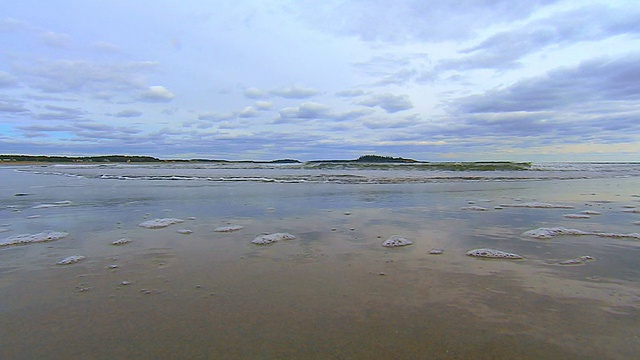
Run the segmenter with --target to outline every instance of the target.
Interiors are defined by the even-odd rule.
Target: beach
[[[551,171],[429,172],[410,168],[372,169],[231,165],[160,165],[133,166],[32,165],[0,167],[0,303],[0,357],[4,359],[47,358],[81,358],[358,359],[417,358],[440,359],[632,359],[640,350],[640,267],[637,262],[640,251],[640,180],[635,163],[631,177],[627,169],[613,164],[607,170],[570,166]],[[473,249],[493,249],[520,255],[521,259],[477,258],[466,254]],[[552,234],[545,238],[528,236],[527,231],[557,228],[579,230],[584,234]],[[264,245],[252,243],[259,235],[283,233],[295,236]],[[402,247],[384,247],[383,242],[396,234],[413,242]],[[58,239],[16,238],[22,234],[35,235],[48,231],[67,234]],[[56,264],[72,255],[85,257],[65,265]]]

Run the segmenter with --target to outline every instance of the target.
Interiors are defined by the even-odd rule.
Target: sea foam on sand
[[[493,249],[481,248],[483,249],[476,249],[468,251],[467,255],[475,257],[487,258],[504,259],[520,259],[524,258],[519,254],[511,253]]]
[[[85,256],[79,255],[75,255],[64,258],[55,264],[59,265],[67,265],[76,263],[85,258]]]
[[[236,225],[232,225],[230,226],[218,227],[213,230],[215,232],[231,232],[243,229],[243,226]]]
[[[68,233],[64,232],[48,231],[34,234],[27,234],[15,235],[5,239],[0,243],[0,247],[10,246],[15,245],[22,245],[26,244],[35,243],[48,242],[58,240],[68,236]]]
[[[556,227],[554,228],[539,228],[527,231],[522,234],[524,236],[540,239],[550,239],[556,236],[565,235],[572,235],[576,236],[589,235],[601,237],[616,238],[629,238],[640,239],[640,233],[631,233],[627,234],[615,233],[595,232],[591,232],[574,229],[570,229],[562,227]]]
[[[156,219],[150,220],[140,223],[139,226],[142,227],[152,229],[154,229],[166,227],[175,224],[184,222],[184,220],[175,218],[160,218]]]
[[[398,235],[393,235],[382,243],[382,246],[387,247],[398,247],[405,246],[413,244],[413,242],[409,240]]]
[[[288,233],[272,233],[274,234],[269,234],[261,235],[257,236],[252,242],[253,244],[264,245],[273,243],[282,240],[292,240],[296,238],[297,237],[293,235]]]
[[[503,204],[500,204],[500,206],[505,207],[513,207],[534,208],[555,208],[570,209],[574,208],[573,206],[565,205],[555,204],[540,202],[527,202],[523,203]]]

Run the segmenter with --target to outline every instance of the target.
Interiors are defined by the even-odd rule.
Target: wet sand
[[[73,178],[2,172],[3,179],[10,180],[1,188],[0,240],[13,235],[51,230],[69,232],[69,237],[52,242],[0,248],[0,359],[85,358],[363,359],[382,358],[475,359],[633,359],[640,350],[640,268],[637,264],[640,241],[579,235],[540,240],[521,236],[525,231],[544,226],[621,233],[639,232],[637,214],[623,211],[639,204],[636,179],[578,180],[534,182],[379,185],[293,184],[243,184],[197,185],[186,182],[144,182]],[[466,256],[467,250],[488,247],[524,255],[524,260],[485,260]],[[571,209],[505,208],[497,211],[493,206],[522,201],[539,201],[575,206]],[[298,238],[261,246],[250,243],[258,234],[288,232]],[[137,225],[155,218],[178,218],[186,221],[157,229],[146,229]],[[415,242],[402,248],[382,248],[381,243],[394,234]],[[589,209],[603,213],[588,219],[569,219],[563,215]],[[566,267],[557,263],[587,254],[596,260]],[[73,265],[55,265],[71,254],[87,256]],[[235,232],[214,232],[219,226],[244,226]],[[51,204],[70,200],[70,206],[33,208],[40,204]],[[134,241],[117,247],[110,243],[126,236]],[[464,211],[470,203],[490,209],[486,211]],[[431,249],[444,249],[441,255],[428,254]]]

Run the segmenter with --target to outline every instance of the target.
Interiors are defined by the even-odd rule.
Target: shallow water
[[[583,230],[622,233],[640,232],[640,215],[623,211],[631,206],[640,207],[640,178],[620,177],[555,180],[469,181],[375,184],[226,182],[182,180],[120,180],[94,176],[58,176],[0,168],[0,227],[8,229],[0,237],[51,230],[69,232],[69,237],[53,242],[0,248],[0,358],[192,358],[319,359],[424,358],[437,359],[590,358],[631,359],[640,351],[640,265],[640,240],[565,235],[544,241],[528,238],[521,233],[535,228],[561,226]],[[491,248],[521,254],[524,260],[483,260],[465,256],[468,249]],[[495,205],[536,201],[575,206],[571,209],[505,208],[497,211]],[[284,232],[296,235],[297,239],[261,246],[250,244],[258,234]],[[154,218],[178,218],[186,221],[159,229],[144,229],[137,224]],[[415,242],[411,246],[389,249],[380,244],[394,234]],[[569,219],[563,215],[592,209],[603,213],[586,219]],[[557,263],[585,255],[593,256],[596,260],[566,267]],[[76,264],[60,266],[55,263],[73,254],[87,257]],[[242,230],[226,233],[212,231],[219,226],[242,225]],[[112,242],[126,236],[133,242],[115,247]],[[488,211],[460,210],[470,204],[485,207]],[[429,255],[431,249],[444,249],[442,255]],[[188,235],[177,233],[181,228],[194,231]],[[34,208],[41,204],[57,204],[62,206]]]

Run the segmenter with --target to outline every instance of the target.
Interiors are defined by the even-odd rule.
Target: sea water
[[[516,358],[633,358],[640,350],[640,265],[640,239],[597,235],[639,233],[640,164],[536,164],[527,171],[441,171],[403,165],[371,168],[339,164],[328,169],[299,165],[189,164],[30,165],[0,167],[0,244],[10,238],[52,231],[69,234],[53,241],[0,246],[0,358],[318,358],[443,358],[511,359]],[[577,229],[587,235],[565,235],[539,239],[524,234],[539,228]],[[523,259],[479,259],[466,254],[475,249],[488,249],[521,255]],[[251,243],[261,235],[288,233],[296,237],[263,245]],[[382,246],[383,242],[396,235],[413,243],[396,249]],[[63,267],[55,264],[71,256],[84,257]],[[139,226],[147,222],[167,224],[156,229]],[[590,217],[565,217],[585,213]],[[119,239],[132,240],[115,246]],[[467,211],[478,206],[485,211]]]

